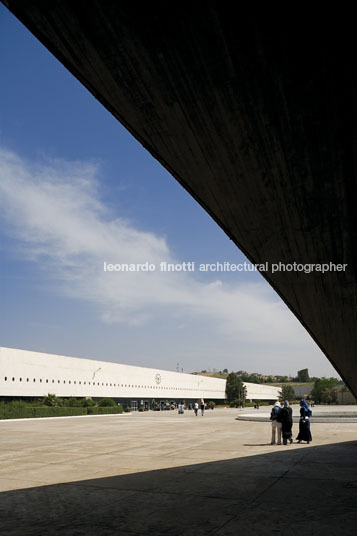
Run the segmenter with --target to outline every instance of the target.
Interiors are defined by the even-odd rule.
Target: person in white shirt
[[[198,412],[199,406],[197,402],[195,402],[194,405],[194,411],[196,417],[198,414]]]

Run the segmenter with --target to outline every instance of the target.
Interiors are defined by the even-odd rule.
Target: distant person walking
[[[298,443],[301,443],[301,441],[305,441],[309,444],[312,438],[310,427],[310,418],[312,413],[306,401],[303,398],[300,403],[300,412],[299,429],[299,433],[296,439],[297,439]]]
[[[201,415],[204,416],[205,405],[204,400],[205,399],[201,399],[200,410],[201,408]]]
[[[287,446],[287,441],[293,444],[292,435],[292,424],[293,426],[292,409],[287,401],[285,399],[283,408],[281,408],[279,415],[279,420],[282,425],[282,430],[283,444]]]
[[[272,428],[272,434],[271,443],[273,446],[276,442],[276,434],[277,436],[277,444],[281,446],[281,439],[282,423],[278,421],[278,419],[281,409],[280,404],[277,400],[273,408],[272,408],[270,417]]]
[[[197,402],[195,402],[194,405],[194,411],[196,417],[198,414],[198,412],[199,406]]]

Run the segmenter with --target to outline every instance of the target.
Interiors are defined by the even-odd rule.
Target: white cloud
[[[113,215],[100,199],[100,186],[96,178],[98,171],[94,164],[82,162],[47,161],[40,165],[34,165],[3,149],[0,153],[0,208],[8,230],[16,239],[21,248],[21,254],[39,264],[52,281],[53,288],[70,297],[90,302],[95,305],[102,320],[106,322],[136,324],[155,322],[169,314],[177,318],[178,325],[188,322],[207,322],[225,336],[242,341],[297,349],[312,348],[312,341],[290,312],[265,282],[247,285],[223,283],[219,280],[209,284],[198,280],[197,274],[170,272],[131,273],[103,272],[103,262],[126,263],[141,263],[147,261],[158,266],[161,261],[176,262],[165,239],[150,232],[136,229],[128,222]]]

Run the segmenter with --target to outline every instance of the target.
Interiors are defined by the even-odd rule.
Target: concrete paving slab
[[[125,419],[94,417],[89,420],[80,419],[0,423],[0,533],[9,536],[84,535],[118,535],[227,536],[244,532],[248,535],[283,534],[353,534],[357,523],[357,423],[312,424],[313,444],[270,446],[270,423],[236,421],[237,410],[213,410],[200,419],[187,412],[181,417],[172,412],[135,414]]]
[[[314,511],[310,506],[302,508],[296,505],[292,513],[287,510],[279,501],[277,505],[273,505],[268,509],[263,509],[259,504],[256,508],[242,509],[238,515],[215,533],[214,536],[236,536],[240,534],[263,536],[282,535],[290,534],[294,536],[303,535],[326,536],[351,536],[355,534],[356,513],[354,509],[343,508],[342,510],[338,508],[333,512],[328,508],[322,506]]]
[[[69,452],[64,453],[56,451],[51,452],[41,452],[41,464],[54,464],[70,462],[76,459],[76,463],[87,463],[86,460],[90,460],[92,457],[92,455],[88,453],[81,454],[80,452],[75,453]],[[38,461],[39,457],[39,452],[32,452],[32,453],[21,455],[23,456],[14,456],[11,461],[18,460],[28,463]],[[6,459],[9,460],[9,458]],[[2,461],[1,464],[2,467]]]
[[[30,480],[25,480],[25,479],[10,477],[12,478],[4,478],[0,476],[0,492],[7,491],[23,489],[34,487],[43,486],[47,484],[38,480],[36,481],[32,479]],[[0,531],[1,529],[1,522],[0,524]]]
[[[244,478],[244,487],[242,484],[243,480],[242,475],[237,473],[221,474],[217,477],[217,473],[194,472],[173,482],[161,486],[160,490],[168,493],[172,492],[172,487],[174,486],[176,494],[184,496],[191,494],[194,488],[196,494],[202,499],[205,497],[209,498],[212,497],[224,499],[232,499],[241,504],[245,504],[250,502],[254,498],[263,490],[270,488],[278,477],[269,477],[261,475],[254,478]]]

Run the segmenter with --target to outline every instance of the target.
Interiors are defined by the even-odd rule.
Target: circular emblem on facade
[[[158,384],[162,383],[161,382],[161,376],[158,372],[155,376],[155,382]]]

